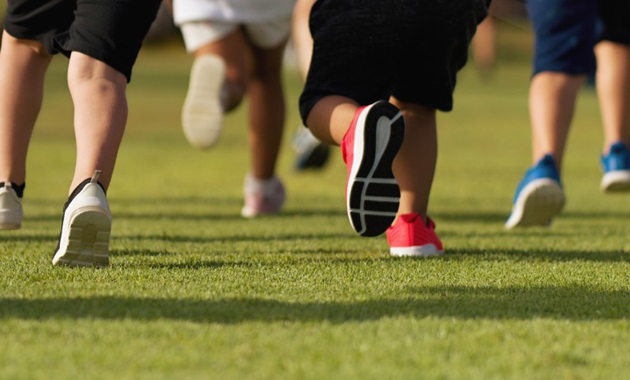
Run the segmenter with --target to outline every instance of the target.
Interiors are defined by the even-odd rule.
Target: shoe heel
[[[111,222],[107,214],[97,208],[83,208],[76,211],[71,218],[69,229],[68,242],[66,247],[61,247],[53,260],[53,264],[57,264],[71,266],[92,266],[101,267],[109,265],[109,241],[111,229]]]

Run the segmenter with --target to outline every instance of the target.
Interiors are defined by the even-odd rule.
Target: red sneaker
[[[397,107],[385,101],[380,101],[368,106],[359,108],[341,144],[341,151],[348,170],[346,189],[346,202],[348,218],[354,230],[362,236],[374,236],[379,235],[386,231],[394,219],[399,206],[400,191],[392,171],[392,163],[403,141],[405,125],[402,115]]]
[[[386,233],[390,248],[390,254],[394,256],[433,256],[443,254],[443,247],[441,242],[435,232],[435,224],[428,216],[426,225],[420,216],[416,213],[405,214],[400,216],[394,225],[387,229]]]

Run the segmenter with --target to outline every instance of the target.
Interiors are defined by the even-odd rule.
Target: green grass
[[[74,161],[71,108],[64,78],[65,60],[57,59],[47,83],[47,96],[30,151],[23,229],[0,233],[0,379],[189,379],[193,378],[246,379],[622,379],[630,369],[627,347],[630,336],[630,196],[600,194],[598,158],[602,137],[595,94],[587,89],[582,93],[565,160],[564,180],[569,202],[551,229],[504,230],[503,224],[510,210],[512,192],[531,158],[526,99],[529,71],[528,57],[505,36],[499,51],[504,55],[493,78],[482,82],[471,65],[460,74],[454,113],[440,115],[440,154],[430,211],[448,253],[442,258],[423,260],[390,258],[385,237],[361,238],[353,233],[346,219],[343,199],[345,170],[337,151],[327,169],[318,173],[294,173],[289,139],[299,121],[296,106],[301,84],[295,71],[286,71],[288,115],[286,139],[278,169],[289,190],[285,214],[248,221],[240,218],[242,180],[249,163],[245,137],[245,107],[227,117],[224,137],[214,151],[202,152],[189,148],[179,128],[179,112],[185,93],[190,60],[178,45],[149,46],[140,56],[129,91],[131,115],[109,196],[114,218],[111,266],[103,270],[51,267],[50,262]],[[526,32],[515,29],[505,32],[518,40],[517,46],[529,46]]]

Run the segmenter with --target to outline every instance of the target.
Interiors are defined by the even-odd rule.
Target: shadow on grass
[[[448,249],[448,254],[444,256],[447,259],[463,259],[474,255],[476,259],[496,261],[498,260],[523,261],[566,262],[573,261],[613,262],[630,262],[630,252],[621,250],[603,250],[591,251],[569,250],[562,250],[500,249],[474,249],[466,248],[464,249]]]
[[[295,262],[304,261],[304,254],[313,259],[318,259],[324,261],[329,260],[332,255],[359,253],[359,250],[353,251],[341,251],[337,249],[299,248],[294,249],[279,249],[273,252],[273,254],[280,255],[286,260],[286,256],[295,255]],[[125,249],[111,251],[111,258],[116,259],[119,257],[155,257],[160,256],[164,257],[175,256],[180,256],[185,255],[180,252],[169,251],[165,250]],[[226,251],[216,250],[207,256],[214,257],[218,255],[234,253],[233,251]],[[366,259],[358,257],[355,261],[360,262]],[[171,264],[166,262],[161,265],[167,267]],[[249,250],[249,253],[258,253],[255,251]],[[200,261],[196,257],[193,261]],[[229,261],[232,265],[235,261]],[[264,249],[263,252],[270,253]]]
[[[241,197],[172,197],[137,199],[117,199],[110,201],[114,216],[118,220],[140,220],[144,219],[153,220],[167,219],[173,221],[209,221],[244,220],[239,213],[243,203]],[[510,209],[503,211],[437,211],[432,215],[440,224],[449,222],[464,223],[475,223],[486,226],[488,225],[503,226],[510,214]],[[266,218],[321,217],[345,217],[345,212],[342,201],[339,208],[327,208],[317,207],[323,202],[330,203],[329,199],[311,198],[300,199],[299,207],[286,208],[280,215],[265,216]],[[620,209],[613,211],[569,211],[557,216],[555,220],[584,220],[603,219],[624,221],[630,219],[630,211]],[[61,222],[61,211],[52,213],[28,214],[24,222]],[[530,228],[515,230],[521,233],[538,230],[539,233],[553,233],[554,229],[542,228]],[[49,200],[36,199],[31,202],[39,206],[57,205]],[[140,210],[132,212],[125,212],[130,207]],[[196,210],[188,212],[182,210]]]
[[[502,212],[494,211],[490,212],[486,211],[436,211],[432,216],[436,219],[442,222],[457,222],[470,223],[491,224],[495,224],[499,226],[503,226],[510,215],[510,210],[509,208]],[[585,211],[575,210],[563,212],[553,220],[567,219],[568,220],[582,220],[587,221],[595,219],[624,220],[630,220],[630,210],[619,209],[612,211],[608,210],[604,211],[592,211],[594,210]],[[541,230],[553,231],[553,228],[548,229],[541,228]],[[530,229],[520,229],[516,231],[525,231]]]
[[[118,212],[115,208],[112,212],[115,221],[124,220],[136,220],[159,221],[168,220],[169,222],[184,221],[200,221],[205,222],[228,221],[249,221],[240,215],[240,210],[242,206],[240,203],[238,207],[234,207],[232,211],[226,211],[224,206],[220,209],[213,211],[213,207],[208,207],[206,213],[192,212],[188,213],[180,211],[139,211],[131,213],[127,212]],[[259,217],[258,220],[265,219],[295,218],[296,217],[304,218],[315,217],[345,217],[345,210],[339,209],[304,208],[302,209],[296,209],[284,210],[281,214]],[[61,213],[55,214],[42,214],[30,214],[24,219],[24,223],[45,222],[61,222]]]
[[[513,287],[442,286],[434,287],[410,288],[397,299],[377,299],[362,301],[330,302],[297,302],[252,298],[199,300],[195,299],[149,298],[103,296],[80,298],[23,299],[11,298],[0,299],[0,319],[13,318],[35,320],[64,319],[101,319],[116,320],[129,319],[145,321],[162,320],[176,320],[204,323],[234,324],[252,322],[324,322],[339,323],[376,321],[384,318],[407,317],[420,319],[433,317],[465,319],[528,320],[537,318],[578,321],[601,320],[627,320],[630,316],[630,294],[626,291],[611,291],[595,290],[589,287],[574,286]]]
[[[152,211],[120,212],[115,209],[112,212],[115,221],[132,220],[137,221],[145,220],[155,222],[160,222],[167,220],[170,222],[185,221],[206,222],[229,221],[243,221],[244,223],[249,221],[240,215],[240,210],[243,205],[239,205],[231,210],[226,210],[225,205],[218,209],[214,209],[210,206],[202,214],[198,211],[186,213],[180,210],[168,211]],[[301,208],[297,209],[285,209],[281,214],[258,217],[256,220],[279,220],[282,218],[304,218],[335,217],[344,218],[346,214],[344,209]],[[40,213],[38,214],[30,214],[25,217],[24,223],[47,222],[61,223],[61,213],[49,214],[51,213]]]
[[[505,213],[497,212],[461,212],[435,211],[432,217],[442,223],[449,222],[467,222],[474,223],[503,225],[509,215]]]
[[[284,258],[294,256],[297,262],[302,262],[305,258],[326,261],[330,260],[347,262],[384,261],[399,262],[403,264],[408,260],[415,260],[419,262],[436,260],[457,261],[467,260],[482,261],[520,261],[543,262],[569,262],[576,261],[597,262],[626,263],[630,262],[630,252],[623,250],[598,250],[594,251],[574,250],[541,250],[502,248],[447,248],[447,252],[444,256],[431,258],[415,258],[402,259],[389,256],[384,249],[382,257],[371,258],[365,258],[366,248],[362,246],[358,248],[351,248],[345,247],[337,249],[319,247],[322,240],[346,239],[348,234],[305,234],[301,235],[292,233],[283,235],[253,236],[206,237],[194,236],[136,235],[118,239],[137,241],[162,241],[170,243],[189,243],[210,244],[214,243],[231,244],[245,244],[270,242],[276,244],[284,242],[291,244],[290,248],[278,248],[272,253],[280,255]],[[113,260],[124,260],[124,257],[155,257],[162,256],[166,257],[186,254],[173,249],[173,245],[163,250],[149,249],[111,249],[111,256]],[[16,235],[12,237],[7,236],[0,238],[0,243],[10,240],[28,242],[41,241],[49,241],[51,253],[58,235]],[[249,246],[241,249],[247,249],[248,254],[271,253],[262,244],[259,249],[253,249]],[[225,251],[214,249],[208,255],[239,253],[237,248]],[[354,254],[360,256],[355,259],[350,259],[346,256]],[[347,257],[339,258],[331,257],[340,254]],[[171,265],[164,262],[164,266]],[[186,251],[191,251],[189,246]]]
[[[333,263],[372,262],[387,262],[397,265],[405,265],[414,260],[419,264],[430,263],[435,260],[454,261],[520,261],[543,262],[566,262],[577,261],[625,263],[630,262],[630,252],[614,251],[576,251],[566,250],[560,251],[504,249],[449,249],[447,254],[441,257],[425,258],[399,258],[390,256],[386,251],[382,257],[368,258],[364,257],[365,249],[342,249],[320,248],[308,246],[285,249],[279,249],[273,253],[282,256],[284,261],[292,256],[296,263],[304,263],[308,260],[325,261]],[[160,256],[167,257],[183,254],[179,252],[137,249],[123,249],[121,250],[112,250],[112,256],[114,260],[125,257],[153,257]],[[212,251],[211,257],[223,253],[228,254],[233,252]],[[168,268],[172,263],[165,262],[159,266]],[[275,261],[271,261],[266,264],[271,266],[278,265]],[[248,254],[257,253],[256,251],[249,250]],[[348,257],[354,254],[358,255],[356,258]],[[312,240],[320,240],[320,237]]]
[[[126,235],[119,233],[112,236],[112,242],[123,241],[161,241],[172,244],[183,243],[244,243],[287,242],[302,241],[315,243],[322,240],[339,239],[347,239],[353,237],[352,232],[324,233],[312,232],[314,233],[307,233],[283,232],[279,230],[277,234],[270,234],[270,235],[234,233],[229,235],[205,236],[201,234],[195,235],[189,235],[177,233],[162,234]],[[43,242],[48,241],[55,245],[59,236],[59,232],[55,231],[48,234],[26,234],[22,233],[4,234],[0,234],[0,242],[7,241],[18,241],[26,243],[33,242]],[[260,248],[264,250],[269,250],[265,247]]]
[[[211,236],[201,236],[203,235],[188,236],[180,234],[164,235],[143,235],[121,236],[117,239],[124,240],[129,240],[136,241],[140,240],[163,241],[171,243],[250,243],[278,242],[283,241],[289,242],[294,241],[316,241],[330,239],[346,239],[352,237],[350,233],[320,233],[316,234],[306,233],[302,234],[290,233],[280,233],[269,235],[261,235],[255,234],[249,235],[240,233],[236,233],[231,235]]]

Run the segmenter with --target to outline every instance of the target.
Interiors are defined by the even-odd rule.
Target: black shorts
[[[61,53],[69,57],[72,51],[80,52],[105,63],[126,76],[128,81],[143,40],[156,15],[161,2],[159,0],[8,0],[4,24],[5,31],[15,38],[36,40],[43,44],[47,52],[51,54]]]
[[[477,25],[487,15],[487,0],[318,0],[312,9],[310,19],[310,29],[314,39],[313,55],[304,89],[300,97],[300,116],[305,120],[313,106],[324,96],[339,95],[351,98],[361,105],[367,105],[379,100],[386,100],[392,95],[402,101],[417,103],[444,111],[450,111],[454,105],[452,97],[455,86],[457,72],[465,65],[468,55],[468,47]]]

